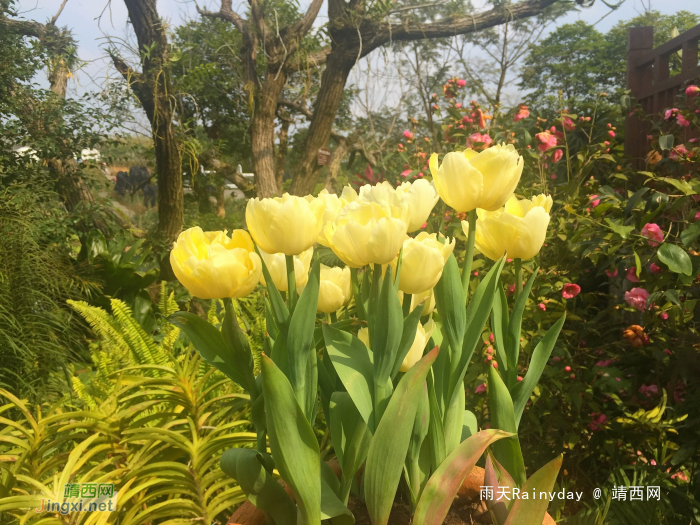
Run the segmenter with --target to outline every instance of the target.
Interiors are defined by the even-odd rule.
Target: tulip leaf
[[[503,486],[506,492],[516,486],[515,483],[507,472],[497,461],[490,452],[486,458],[484,480],[484,486],[491,488],[493,497],[487,497],[485,501],[487,507],[492,517],[492,521],[497,525],[503,524],[507,518],[509,509],[512,505],[512,501],[503,497],[497,497],[500,492],[500,487]]]
[[[461,277],[458,264],[452,253],[444,265],[442,276],[434,288],[436,304],[442,323],[442,333],[449,344],[449,361],[456,364],[460,362],[460,353],[465,332],[466,322],[465,306],[466,302],[462,288]]]
[[[406,459],[406,466],[407,478],[412,500],[414,505],[419,500],[423,484],[423,474],[420,463],[422,446],[428,433],[430,420],[429,399],[426,382],[422,386],[423,394],[420,396]]]
[[[506,371],[506,384],[511,389],[517,382],[517,365],[519,357],[520,343],[520,339],[523,315],[530,293],[536,279],[539,270],[536,268],[516,300],[513,308],[513,312],[508,326],[508,330],[506,338],[506,356],[499,355],[498,360],[500,365],[507,360]]]
[[[504,525],[541,525],[547,510],[549,501],[545,498],[539,498],[525,499],[519,498],[514,501]],[[564,456],[560,455],[547,464],[530,477],[524,485],[521,492],[533,492],[539,495],[540,492],[552,492]]]
[[[681,248],[673,244],[664,243],[658,248],[657,255],[659,260],[668,266],[669,270],[675,273],[682,274],[689,276],[692,274],[692,263],[688,254]]]
[[[238,368],[238,364],[232,356],[231,352],[225,342],[221,332],[208,322],[195,314],[188,312],[176,312],[168,317],[171,323],[181,329],[189,338],[197,351],[204,360],[222,372],[241,387],[246,388],[247,383],[244,371]]]
[[[236,480],[250,502],[258,508],[270,514],[277,525],[296,525],[297,511],[295,504],[279,482],[264,468],[262,454],[254,449],[234,448],[225,451],[221,458],[221,469],[229,476]]]
[[[323,332],[326,349],[337,374],[370,430],[374,430],[374,413],[373,394],[374,390],[373,371],[373,356],[370,350],[358,338],[351,334],[323,324]]]
[[[277,468],[282,478],[293,491],[302,520],[308,525],[321,524],[321,480],[319,447],[313,430],[297,401],[290,382],[272,360],[263,354],[261,360],[261,370],[263,390],[266,401],[266,416],[270,447]]]
[[[460,443],[462,434],[463,426],[466,393],[463,387],[454,389],[451,400],[445,410],[443,425],[444,430],[445,448],[447,454],[451,453]]]
[[[276,325],[277,331],[286,332],[286,327],[289,320],[289,310],[279,291],[276,287],[267,267],[265,260],[260,253],[260,249],[258,247],[258,252],[262,265],[262,271],[265,282],[269,284],[266,288],[270,300],[270,304]]]
[[[516,427],[518,427],[523,412],[527,402],[538,382],[551,355],[553,349],[566,318],[565,313],[548,331],[542,339],[537,345],[532,355],[528,369],[522,381],[518,383],[511,389]]]
[[[370,327],[370,344],[374,357],[374,390],[375,416],[377,423],[380,421],[385,408],[393,391],[393,385],[391,381],[391,376],[402,336],[404,320],[401,305],[392,280],[392,269],[390,265],[386,270],[376,309],[374,313],[375,321]]]
[[[364,494],[369,516],[373,525],[387,525],[400,479],[409,445],[419,400],[424,391],[421,387],[439,351],[436,347],[411,368],[401,379],[387,407],[384,416],[378,426],[370,445],[364,475]]]
[[[422,309],[419,305],[403,321],[403,329],[393,369],[391,375],[391,379],[395,378],[399,370],[415,339],[417,328],[422,313]]]
[[[230,349],[232,359],[245,382],[243,386],[251,396],[251,400],[254,400],[258,395],[254,372],[254,362],[252,353],[248,339],[241,329],[236,316],[234,307],[231,299],[225,299],[225,313],[222,325],[221,334]]]
[[[520,445],[517,435],[517,426],[515,420],[513,404],[510,394],[496,369],[489,367],[488,387],[489,409],[493,427],[513,434],[513,436],[494,444],[493,449],[496,459],[503,465],[519,486],[525,484],[526,478],[524,463]]]
[[[334,379],[329,372],[324,361],[328,360],[330,363],[330,359],[324,349],[324,357],[322,361],[317,355],[317,365],[319,386],[322,408],[326,421],[330,421],[330,402],[332,394],[337,391]]]
[[[461,442],[472,436],[476,434],[478,430],[478,425],[476,417],[474,413],[470,411],[465,409],[463,419],[462,433],[461,438]]]
[[[341,500],[346,501],[355,475],[365,461],[368,452],[371,436],[366,424],[347,392],[336,392],[331,396],[330,411],[330,428],[332,441],[342,473],[339,496]]]
[[[350,510],[342,503],[324,476],[321,480],[321,499],[320,503],[321,509],[321,520],[330,520],[330,525],[353,525],[355,521],[354,517]]]
[[[503,287],[499,282],[498,291],[494,296],[492,309],[491,326],[494,334],[495,344],[497,352],[497,356],[507,356],[506,346],[507,338],[507,333],[509,325],[509,315],[507,298]],[[507,373],[509,364],[507,359],[503,359],[502,362],[504,369]]]
[[[294,309],[288,331],[287,343],[289,372],[287,374],[298,401],[305,413],[308,421],[313,423],[315,416],[315,409],[317,402],[317,393],[318,375],[314,333],[319,292],[320,263],[317,257],[310,274],[307,284]]]
[[[427,375],[426,381],[429,399],[429,412],[430,420],[429,427],[430,455],[432,468],[433,472],[440,465],[447,455],[445,447],[445,442],[442,413],[438,404],[433,377],[434,370]]]
[[[415,512],[413,523],[417,525],[438,525],[442,524],[462,483],[490,444],[512,435],[501,430],[490,429],[479,432],[462,443],[448,456],[431,477],[426,485]]]

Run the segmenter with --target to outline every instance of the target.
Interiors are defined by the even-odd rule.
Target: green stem
[[[515,299],[516,301],[522,291],[522,264],[520,258],[514,259],[515,267]]]
[[[403,315],[405,319],[410,313],[410,308],[412,300],[412,294],[410,294],[404,293],[402,308],[403,306]]]
[[[331,312],[330,315],[330,319],[331,323],[336,323],[337,321],[337,312]]]
[[[465,298],[467,300],[469,293],[469,286],[472,266],[473,264],[474,250],[476,225],[477,217],[476,210],[472,210],[468,212],[468,218],[469,228],[467,240],[467,245],[464,263],[462,271],[462,285]]]
[[[294,256],[286,255],[285,254],[287,275],[288,289],[287,293],[288,305],[290,316],[293,312],[297,300],[296,285],[294,263]]]
[[[326,313],[326,320],[327,324],[331,324],[331,318],[330,313]]]
[[[352,283],[353,295],[355,303],[356,313],[358,319],[363,321],[367,320],[367,314],[366,314],[360,291],[357,269],[355,268],[351,268],[351,279]]]

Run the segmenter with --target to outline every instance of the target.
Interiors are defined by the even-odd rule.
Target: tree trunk
[[[317,162],[318,149],[327,147],[336,115],[340,106],[345,86],[351,70],[354,65],[357,55],[349,55],[336,47],[334,42],[334,49],[329,55],[321,81],[321,85],[315,105],[313,114],[306,139],[302,147],[302,154],[295,173],[290,190],[291,194],[302,196],[312,193],[318,181],[319,172],[321,168]]]
[[[271,63],[267,69],[267,73],[256,101],[255,111],[250,129],[254,178],[257,196],[261,198],[271,197],[278,194],[278,189],[276,178],[274,145],[275,141],[275,123],[278,101],[287,79],[286,73]]]
[[[171,100],[170,65],[166,30],[158,14],[156,7],[156,0],[124,0],[129,13],[129,17],[137,38],[143,70],[141,74],[134,73],[117,57],[112,57],[117,68],[128,81],[133,82],[132,86],[142,105],[151,123],[155,152],[158,183],[158,231],[167,243],[173,242],[182,230],[184,218],[184,212],[180,154],[173,124],[174,107]]]
[[[276,174],[275,176],[278,193],[281,194],[283,190],[283,182],[286,164],[286,160],[288,149],[288,133],[291,122],[291,119],[287,118],[281,118],[282,122],[279,134],[279,142],[277,150],[276,165]]]
[[[348,139],[342,137],[339,141],[337,146],[333,152],[329,161],[325,187],[328,192],[334,194],[338,192],[337,183],[337,179],[341,164],[348,151],[347,142],[348,144]]]

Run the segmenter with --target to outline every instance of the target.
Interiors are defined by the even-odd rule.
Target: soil
[[[443,525],[483,525],[490,524],[491,520],[489,514],[478,504],[455,500],[455,501],[448,515],[443,522]],[[372,525],[366,507],[362,501],[351,495],[348,503],[348,507],[355,517],[355,525]],[[388,525],[411,525],[411,514],[408,506],[399,502],[395,502],[389,520]]]

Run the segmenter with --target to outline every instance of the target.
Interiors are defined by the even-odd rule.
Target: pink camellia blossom
[[[590,206],[594,208],[598,206],[600,204],[600,200],[598,195],[591,195],[590,197],[589,195],[590,202]]]
[[[663,242],[664,236],[663,232],[659,226],[655,223],[647,223],[642,227],[641,231],[641,235],[649,239],[648,244],[651,246],[658,246],[659,243]]]
[[[414,136],[413,133],[408,130],[404,130],[403,135],[406,139],[411,140],[415,137]]]
[[[690,85],[686,88],[685,92],[686,96],[692,98],[697,96],[700,95],[700,87],[699,87],[695,85]]]
[[[663,269],[654,263],[651,263],[650,266],[650,271],[655,275],[662,273]]]
[[[614,278],[618,276],[618,272],[617,268],[613,270],[607,270],[605,271],[606,275],[610,278]]]
[[[566,366],[565,369],[566,372],[571,372],[572,369],[571,366]]]
[[[677,113],[678,115],[679,109],[677,108],[671,108],[666,111],[664,117],[665,120],[668,120],[675,116]]]
[[[457,87],[458,86],[461,88],[465,86],[466,85],[466,81],[463,79],[458,79],[456,83],[457,83]]]
[[[694,219],[695,221],[700,220],[700,211],[699,211],[695,213]]]
[[[662,320],[667,320],[669,316],[668,313],[664,312],[661,312],[659,316]]]
[[[608,133],[609,136],[613,138],[616,136],[615,132],[613,130],[609,130]]]
[[[651,467],[652,466],[656,466],[657,464],[657,463],[653,458],[650,462]]]
[[[481,394],[486,392],[487,390],[486,383],[482,383],[476,387],[475,392],[477,394]]]
[[[684,127],[688,127],[690,124],[690,122],[681,114],[680,113],[677,117],[677,122],[679,126]]]
[[[553,156],[553,162],[556,163],[560,161],[563,156],[563,151],[560,149],[556,149]]]
[[[581,289],[579,285],[572,283],[566,283],[563,287],[561,294],[564,299],[571,299],[575,297],[580,293]]]
[[[529,117],[529,111],[527,106],[522,104],[520,104],[518,108],[518,113],[515,115],[513,120],[516,122]]]
[[[575,123],[569,117],[565,117],[563,121],[563,126],[566,131],[571,131],[575,129]]]
[[[658,393],[658,386],[653,384],[648,386],[643,384],[639,388],[638,392],[647,397],[649,397]]]
[[[674,147],[671,151],[669,157],[674,160],[676,160],[687,156],[688,152],[687,148],[682,144],[678,144],[680,145]]]
[[[487,145],[492,143],[492,138],[487,134],[480,134],[478,131],[470,135],[467,142],[470,147],[473,142],[479,142]]]
[[[607,415],[600,413],[595,413],[595,412],[591,414],[591,421],[588,425],[589,429],[595,432],[604,430],[605,424],[607,420]]]
[[[634,283],[640,282],[636,272],[636,267],[633,267],[629,269],[626,275],[627,280]]]
[[[550,149],[557,145],[557,138],[548,131],[535,134],[535,138],[540,142],[537,146],[540,151],[545,152]]]
[[[629,291],[625,292],[625,299],[628,304],[634,308],[639,311],[643,311],[646,309],[646,305],[649,295],[649,293],[644,289],[635,287]]]
[[[542,311],[546,311],[546,307],[544,303],[539,303],[538,308]]]

